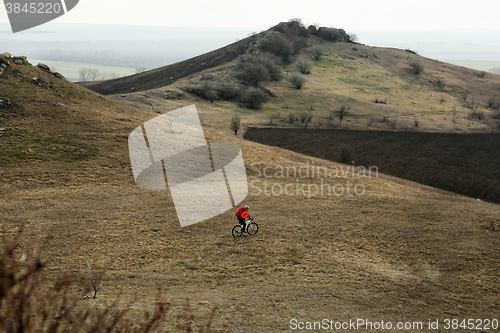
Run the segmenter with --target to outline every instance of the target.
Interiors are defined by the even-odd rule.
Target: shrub
[[[277,81],[281,79],[281,69],[279,65],[279,59],[275,56],[269,53],[264,53],[257,56],[250,55],[241,59],[238,65],[240,79],[246,84],[261,87],[271,80],[273,81]]]
[[[261,63],[255,62],[245,62],[240,64],[240,77],[245,84],[251,85],[257,87],[261,87],[271,80],[270,79],[269,73],[265,65]]]
[[[346,41],[350,43],[354,43],[358,41],[358,37],[357,35],[353,33],[349,33],[348,35],[347,33],[348,39]]]
[[[293,113],[289,113],[288,118],[288,122],[289,124],[293,124],[295,120],[295,114]]]
[[[322,56],[325,52],[325,48],[322,46],[318,44],[314,44],[309,50],[310,53],[312,57],[315,61],[319,61]]]
[[[374,100],[374,103],[387,104],[387,98],[383,99],[384,100],[377,98]]]
[[[244,105],[248,107],[256,110],[261,108],[262,103],[266,102],[268,99],[268,95],[261,89],[253,87],[250,87],[242,94],[241,101]]]
[[[418,62],[413,62],[409,64],[410,68],[413,73],[418,75],[422,73],[423,73],[424,69],[422,65]]]
[[[435,81],[435,83],[438,89],[443,90],[445,90],[446,86],[446,85],[443,79],[441,78],[437,78]]]
[[[489,108],[494,109],[500,109],[500,100],[494,97],[490,97],[487,101],[487,104]]]
[[[279,32],[290,37],[308,37],[309,35],[309,31],[302,23],[300,19],[294,18],[296,19],[292,19],[288,22],[282,22],[277,25],[274,29],[274,30]]]
[[[304,75],[297,71],[295,71],[290,74],[288,79],[289,81],[296,89],[300,89],[304,86],[307,81],[307,80]]]
[[[79,332],[83,333],[98,332],[130,332],[130,328],[134,326],[134,332],[156,332],[170,307],[170,303],[161,301],[156,303],[156,308],[152,314],[145,313],[141,320],[132,323],[125,317],[126,309],[122,310],[117,307],[117,300],[112,304],[85,310],[78,306],[77,297],[75,291],[79,289],[74,276],[70,275],[61,276],[52,286],[47,285],[43,272],[43,265],[40,260],[37,251],[25,252],[19,261],[20,255],[14,240],[11,244],[4,245],[0,257],[0,332]]]
[[[346,164],[350,164],[352,161],[352,155],[350,150],[347,146],[343,145],[340,146],[339,157],[339,161],[342,163]]]
[[[486,76],[486,72],[484,71],[478,71],[480,72],[475,72],[475,75],[479,77],[480,78],[484,78]]]
[[[476,111],[472,111],[474,112],[469,113],[468,118],[468,120],[483,120],[484,118],[484,112],[480,111],[482,112]]]
[[[265,40],[259,46],[262,51],[271,53],[280,58],[284,64],[288,64],[291,62],[293,53],[293,42],[281,35],[277,35],[273,37]]]
[[[240,128],[241,121],[241,117],[237,114],[236,114],[231,118],[230,127],[232,131],[233,131],[236,136],[237,134],[237,133]]]
[[[300,119],[301,123],[303,123],[306,128],[311,121],[312,119],[312,114],[311,114],[307,112],[304,112],[300,114]]]
[[[297,59],[295,63],[295,66],[298,71],[303,74],[310,74],[311,70],[311,65],[308,60],[303,57],[301,57]]]
[[[230,84],[226,85],[218,85],[217,88],[218,94],[220,99],[230,101],[239,100],[241,95],[241,89],[234,85]]]
[[[277,81],[281,80],[282,76],[281,71],[280,59],[278,58],[274,55],[270,53],[263,53],[256,57],[256,61],[264,65],[268,71],[269,75],[271,81]]]
[[[314,25],[309,25],[307,29],[310,34],[317,35],[317,27]]]

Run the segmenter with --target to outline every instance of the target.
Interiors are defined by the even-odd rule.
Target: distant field
[[[479,70],[488,71],[493,68],[500,68],[500,62],[492,62],[472,61],[463,61],[461,62],[449,62],[449,63],[460,66]]]
[[[36,59],[28,59],[30,63],[36,66],[39,63],[43,63],[49,66],[54,71],[55,66],[55,70],[63,75],[70,81],[77,81],[79,77],[78,71],[82,68],[97,68],[101,73],[109,75],[110,73],[114,73],[118,77],[130,75],[135,73],[135,68],[112,66],[101,65],[89,63],[80,62],[60,61],[46,60]]]

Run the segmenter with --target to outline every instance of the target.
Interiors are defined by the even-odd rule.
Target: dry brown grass
[[[247,332],[275,332],[289,330],[289,319],[309,320],[363,318],[393,322],[453,318],[495,318],[500,308],[498,299],[499,233],[490,230],[491,223],[498,223],[500,207],[387,176],[361,178],[349,176],[324,179],[328,184],[362,184],[366,190],[365,195],[317,196],[255,195],[251,187],[246,201],[260,227],[258,235],[234,240],[230,230],[235,223],[233,211],[182,229],[179,225],[169,192],[144,190],[135,186],[128,160],[127,136],[139,123],[157,114],[136,110],[67,83],[54,82],[54,86],[65,96],[65,117],[56,116],[52,100],[58,98],[54,90],[45,91],[18,79],[12,68],[0,80],[3,97],[8,96],[16,108],[2,111],[1,127],[16,128],[43,135],[86,143],[100,152],[87,160],[68,162],[53,158],[16,160],[1,169],[0,233],[3,243],[24,227],[24,236],[19,242],[22,249],[43,241],[46,245],[42,257],[45,275],[50,282],[65,272],[83,272],[88,261],[107,269],[101,292],[89,305],[98,307],[119,297],[119,306],[127,306],[131,300],[138,299],[128,313],[132,318],[153,307],[159,286],[172,305],[166,324],[169,330],[182,330],[185,303],[188,298],[194,315],[201,323],[208,319],[214,307],[218,307],[213,324],[214,331]],[[197,105],[204,125],[215,132],[206,132],[208,140],[237,142],[242,150],[250,181],[257,180],[285,186],[296,179],[254,178],[258,173],[249,167],[254,161],[263,166],[307,166],[347,166],[249,142],[230,134],[228,123],[234,108],[233,104],[201,102]],[[338,91],[315,91],[314,76],[302,92],[330,96]],[[165,102],[166,112],[188,102],[190,98]],[[299,180],[306,185],[321,182],[319,177]],[[241,113],[253,121],[255,114],[243,109]],[[50,120],[37,115],[40,111],[52,115]],[[2,150],[9,150],[10,145],[1,140]],[[275,110],[271,103],[261,114]],[[31,76],[31,69],[15,68]]]

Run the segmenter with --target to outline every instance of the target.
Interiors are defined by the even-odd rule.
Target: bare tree
[[[89,72],[89,68],[82,68],[78,70],[79,78],[82,81],[87,81],[88,79]]]
[[[345,100],[342,100],[338,108],[335,112],[336,115],[339,120],[340,124],[341,123],[344,118],[349,112],[351,108],[351,102],[347,99],[343,99]]]
[[[237,135],[237,133],[240,128],[241,121],[241,117],[237,114],[235,114],[232,118],[231,120],[230,127],[233,132]]]
[[[119,75],[114,72],[109,72],[111,73],[106,74],[106,77],[109,79],[116,79],[118,76]]]
[[[93,81],[97,80],[97,79],[99,75],[100,74],[99,69],[95,68],[92,68],[88,69],[88,79]]]
[[[98,292],[101,288],[102,282],[105,272],[104,270],[93,270],[89,262],[87,261],[88,270],[85,271],[85,276],[86,280],[90,283],[92,287],[94,292],[93,297],[93,299],[95,299]]]

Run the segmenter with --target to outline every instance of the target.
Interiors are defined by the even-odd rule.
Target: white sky
[[[246,1],[230,0],[185,0],[177,1],[155,0],[80,0],[79,4],[67,14],[53,22],[68,23],[123,24],[134,25],[238,27],[253,28],[263,30],[282,21],[287,21],[292,18],[301,18],[305,24],[317,23],[323,26],[331,26],[344,29],[348,32],[365,31],[409,31],[448,29],[476,30],[500,29],[498,18],[500,11],[500,0],[456,0],[452,1],[432,0],[409,1],[395,0],[359,0],[355,1],[337,0],[250,0]],[[8,22],[6,9],[0,8],[0,22]]]

